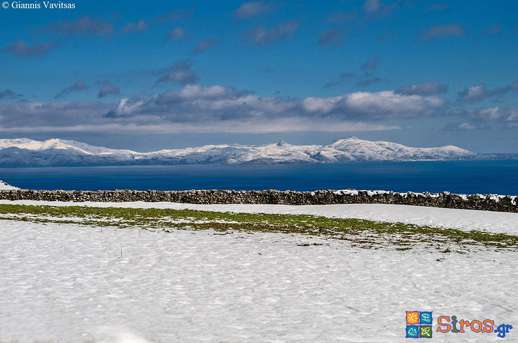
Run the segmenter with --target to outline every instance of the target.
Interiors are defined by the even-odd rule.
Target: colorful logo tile
[[[433,320],[432,311],[406,311],[406,338],[432,338],[432,334],[433,330],[432,328]]]
[[[424,311],[425,312],[420,312],[419,317],[419,324],[424,325],[431,325],[433,324],[432,319],[432,312],[428,312]]]
[[[408,325],[407,327],[406,325],[406,338],[419,338],[419,334],[420,334],[419,330],[419,326],[412,325]]]
[[[424,338],[432,338],[432,326],[420,326],[419,329],[419,337]]]
[[[419,311],[406,311],[406,324],[409,325],[414,325],[419,324],[419,322],[420,316]]]

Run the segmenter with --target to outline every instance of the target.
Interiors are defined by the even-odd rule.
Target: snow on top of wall
[[[382,195],[387,194],[398,194],[404,197],[413,196],[423,196],[427,197],[436,198],[443,194],[452,194],[454,193],[446,192],[437,193],[431,192],[398,192],[383,190],[367,190],[345,189],[333,191],[336,195],[357,195],[361,192],[366,192],[368,196]],[[518,198],[518,196],[505,195],[495,194],[483,194],[479,193],[473,194],[465,194],[455,193],[454,195],[461,197],[463,200],[467,200],[469,196],[470,197],[476,196],[474,197],[484,198],[489,197],[489,199],[493,200],[498,202],[505,198],[511,199],[513,201]]]

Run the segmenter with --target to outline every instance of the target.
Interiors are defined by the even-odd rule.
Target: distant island
[[[192,164],[270,164],[293,163],[336,163],[358,161],[403,161],[448,160],[496,158],[492,155],[483,156],[462,148],[452,145],[437,147],[417,148],[391,142],[363,140],[353,137],[346,139],[341,139],[327,145],[294,145],[283,142],[265,145],[209,145],[177,149],[166,149],[150,152],[139,152],[123,149],[114,149],[94,146],[71,140],[51,139],[40,141],[23,138],[19,139],[0,139],[0,166],[5,167],[68,166],[131,165],[169,165]]]

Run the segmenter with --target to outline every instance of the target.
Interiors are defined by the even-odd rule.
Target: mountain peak
[[[336,144],[348,143],[365,142],[374,142],[361,139],[355,136],[351,136],[353,137],[338,139],[331,144],[331,145]]]

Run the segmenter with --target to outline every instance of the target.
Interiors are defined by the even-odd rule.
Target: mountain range
[[[346,139],[341,139],[327,145],[294,145],[283,142],[265,145],[212,145],[175,149],[166,149],[150,152],[139,152],[123,149],[114,149],[95,146],[71,140],[51,139],[40,141],[23,138],[19,139],[0,139],[0,167],[67,166],[134,165],[146,165],[203,164],[215,163],[220,164],[265,164],[288,163],[333,163],[357,161],[407,161],[430,160],[453,160],[474,158],[477,154],[453,145],[437,147],[421,148],[411,147],[391,142],[362,140],[354,137]]]

